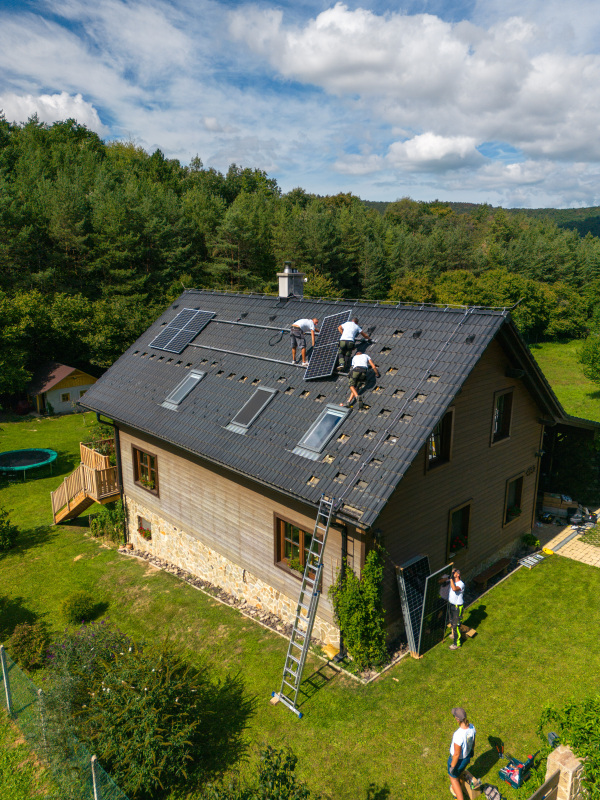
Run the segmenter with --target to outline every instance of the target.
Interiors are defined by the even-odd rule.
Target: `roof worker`
[[[353,317],[351,320],[338,326],[338,330],[340,333],[340,338],[338,356],[338,369],[343,372],[355,346],[357,336],[361,335],[368,341],[369,337],[362,329],[359,325],[357,317]]]
[[[317,326],[319,321],[316,317],[311,319],[300,319],[293,323],[291,329],[292,363],[296,363],[296,354],[298,347],[301,350],[302,366],[309,366],[306,357],[306,346],[305,333],[311,332],[313,348],[315,344],[315,334],[319,332]]]
[[[363,405],[362,400],[359,394],[359,389],[366,384],[367,376],[369,367],[374,371],[376,376],[379,377],[379,372],[377,366],[367,354],[363,352],[359,352],[353,357],[349,376],[350,396],[346,404],[340,404],[350,408],[354,402],[357,401],[360,409]]]

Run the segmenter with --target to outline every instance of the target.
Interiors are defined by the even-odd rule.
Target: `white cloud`
[[[100,134],[104,134],[108,132],[101,122],[97,111],[91,103],[84,101],[81,94],[71,95],[64,91],[59,94],[48,95],[44,94],[36,96],[29,94],[19,96],[10,92],[0,95],[0,107],[8,121],[20,123],[26,121],[36,113],[40,121],[51,124],[56,121],[66,120],[71,118]]]
[[[387,158],[390,164],[396,167],[403,167],[409,169],[422,169],[426,171],[434,171],[461,168],[480,164],[483,158],[476,149],[477,142],[474,138],[466,136],[458,136],[446,137],[427,132],[402,142],[395,142],[390,145]]]

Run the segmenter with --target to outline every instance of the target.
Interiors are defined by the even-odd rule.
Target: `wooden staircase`
[[[95,503],[105,504],[114,500],[119,496],[117,466],[110,466],[110,456],[102,454],[88,444],[80,444],[81,463],[62,483],[51,495],[51,499],[54,523],[59,523],[75,518],[88,508]],[[107,440],[103,443],[109,446],[112,440]]]

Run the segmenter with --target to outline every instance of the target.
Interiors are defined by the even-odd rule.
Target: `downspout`
[[[537,465],[533,507],[532,512],[531,527],[532,533],[535,527],[535,523],[537,506],[537,501],[540,477],[543,452],[543,447],[545,428],[545,426],[542,422],[541,427],[540,438],[538,450],[535,455],[536,455]]]
[[[113,427],[114,432],[117,473],[118,487],[120,498],[124,512],[124,525],[123,532],[124,542],[127,543],[128,539],[128,531],[127,518],[125,509],[123,484],[122,475],[122,467],[120,443],[120,434],[119,429],[113,421],[100,419],[101,412],[96,412],[96,418],[99,424]]]
[[[341,529],[341,562],[340,575],[343,580],[346,570],[347,551],[348,539],[347,526],[344,524]],[[333,660],[336,662],[340,662],[345,658],[346,654],[342,631],[340,627],[339,647],[339,651]]]

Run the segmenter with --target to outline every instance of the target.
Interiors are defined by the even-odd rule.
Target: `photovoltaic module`
[[[351,309],[325,317],[322,322],[316,345],[312,350],[309,365],[304,375],[304,380],[309,380],[331,376],[336,365],[340,336],[338,327],[349,320]]]
[[[150,342],[150,347],[178,354],[182,352],[185,348],[215,315],[215,312],[205,311],[194,309],[184,309]]]

